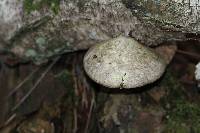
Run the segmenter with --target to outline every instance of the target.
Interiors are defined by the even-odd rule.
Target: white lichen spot
[[[196,80],[200,80],[200,61],[196,66],[195,76]]]
[[[198,82],[198,84],[197,84],[200,89],[200,61],[196,66],[195,77]]]

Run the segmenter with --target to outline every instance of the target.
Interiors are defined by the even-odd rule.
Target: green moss
[[[164,108],[166,108],[166,118],[165,125],[166,123],[165,132],[168,133],[186,133],[193,132],[195,133],[200,132],[200,105],[193,103],[190,102],[186,97],[185,92],[182,85],[178,83],[178,81],[175,77],[174,79],[175,76],[173,75],[168,71],[165,76],[164,80],[163,81],[164,86],[167,87],[168,92],[168,96],[164,98],[162,102],[163,102]]]
[[[59,8],[60,0],[37,0],[39,1],[33,0],[24,0],[23,2],[24,8],[27,13],[31,13],[30,12],[35,10],[39,10],[44,7],[50,8],[54,13],[58,13]]]
[[[169,111],[168,112],[166,124],[166,131],[172,133],[186,133],[193,132],[195,133],[200,132],[200,106],[193,103],[186,102],[182,100],[177,100],[175,106]]]
[[[169,69],[168,68],[163,78],[161,83],[164,88],[165,88],[166,92],[166,96],[165,96],[161,99],[161,103],[164,108],[168,108],[165,106],[169,106],[170,104],[170,107],[175,104],[176,104],[177,99],[178,100],[184,100],[185,98],[185,94],[183,90],[183,88],[179,83],[179,81],[174,77],[177,77],[171,74],[174,72]]]

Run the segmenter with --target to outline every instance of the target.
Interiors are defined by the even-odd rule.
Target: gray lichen
[[[137,15],[140,18],[147,22],[156,24],[156,25],[164,28],[167,30],[172,30],[190,32],[199,32],[199,25],[200,25],[199,21],[198,21],[200,17],[199,14],[200,6],[200,2],[196,0],[170,0],[172,1],[164,0],[133,0],[135,1],[129,0],[123,0],[124,3],[127,7],[128,8],[132,10],[133,14]]]

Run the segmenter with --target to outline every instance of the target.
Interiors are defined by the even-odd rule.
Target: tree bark
[[[155,46],[165,41],[183,40],[190,39],[190,37],[196,36],[199,32],[199,2],[195,0],[174,0],[170,1],[164,0],[159,1],[155,0],[113,0],[109,1],[101,0],[72,0],[74,1],[62,0],[56,4],[52,1],[46,3],[43,1],[36,1],[31,2],[27,0],[20,0],[16,1],[8,0],[4,0],[0,2],[0,14],[1,18],[0,23],[0,51],[11,53],[22,59],[31,60],[37,63],[41,63],[53,56],[64,53],[87,49],[93,45],[120,35],[129,36],[133,37],[142,43],[149,46]]]

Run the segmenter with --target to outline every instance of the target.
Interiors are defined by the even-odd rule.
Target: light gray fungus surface
[[[160,78],[164,71],[165,71],[166,65],[165,61],[158,55],[154,51],[147,47],[142,45],[136,41],[132,38],[120,36],[109,41],[102,43],[96,45],[90,49],[89,49],[84,58],[84,68],[89,77],[98,83],[109,88],[133,88],[140,87],[147,84],[151,83]]]

